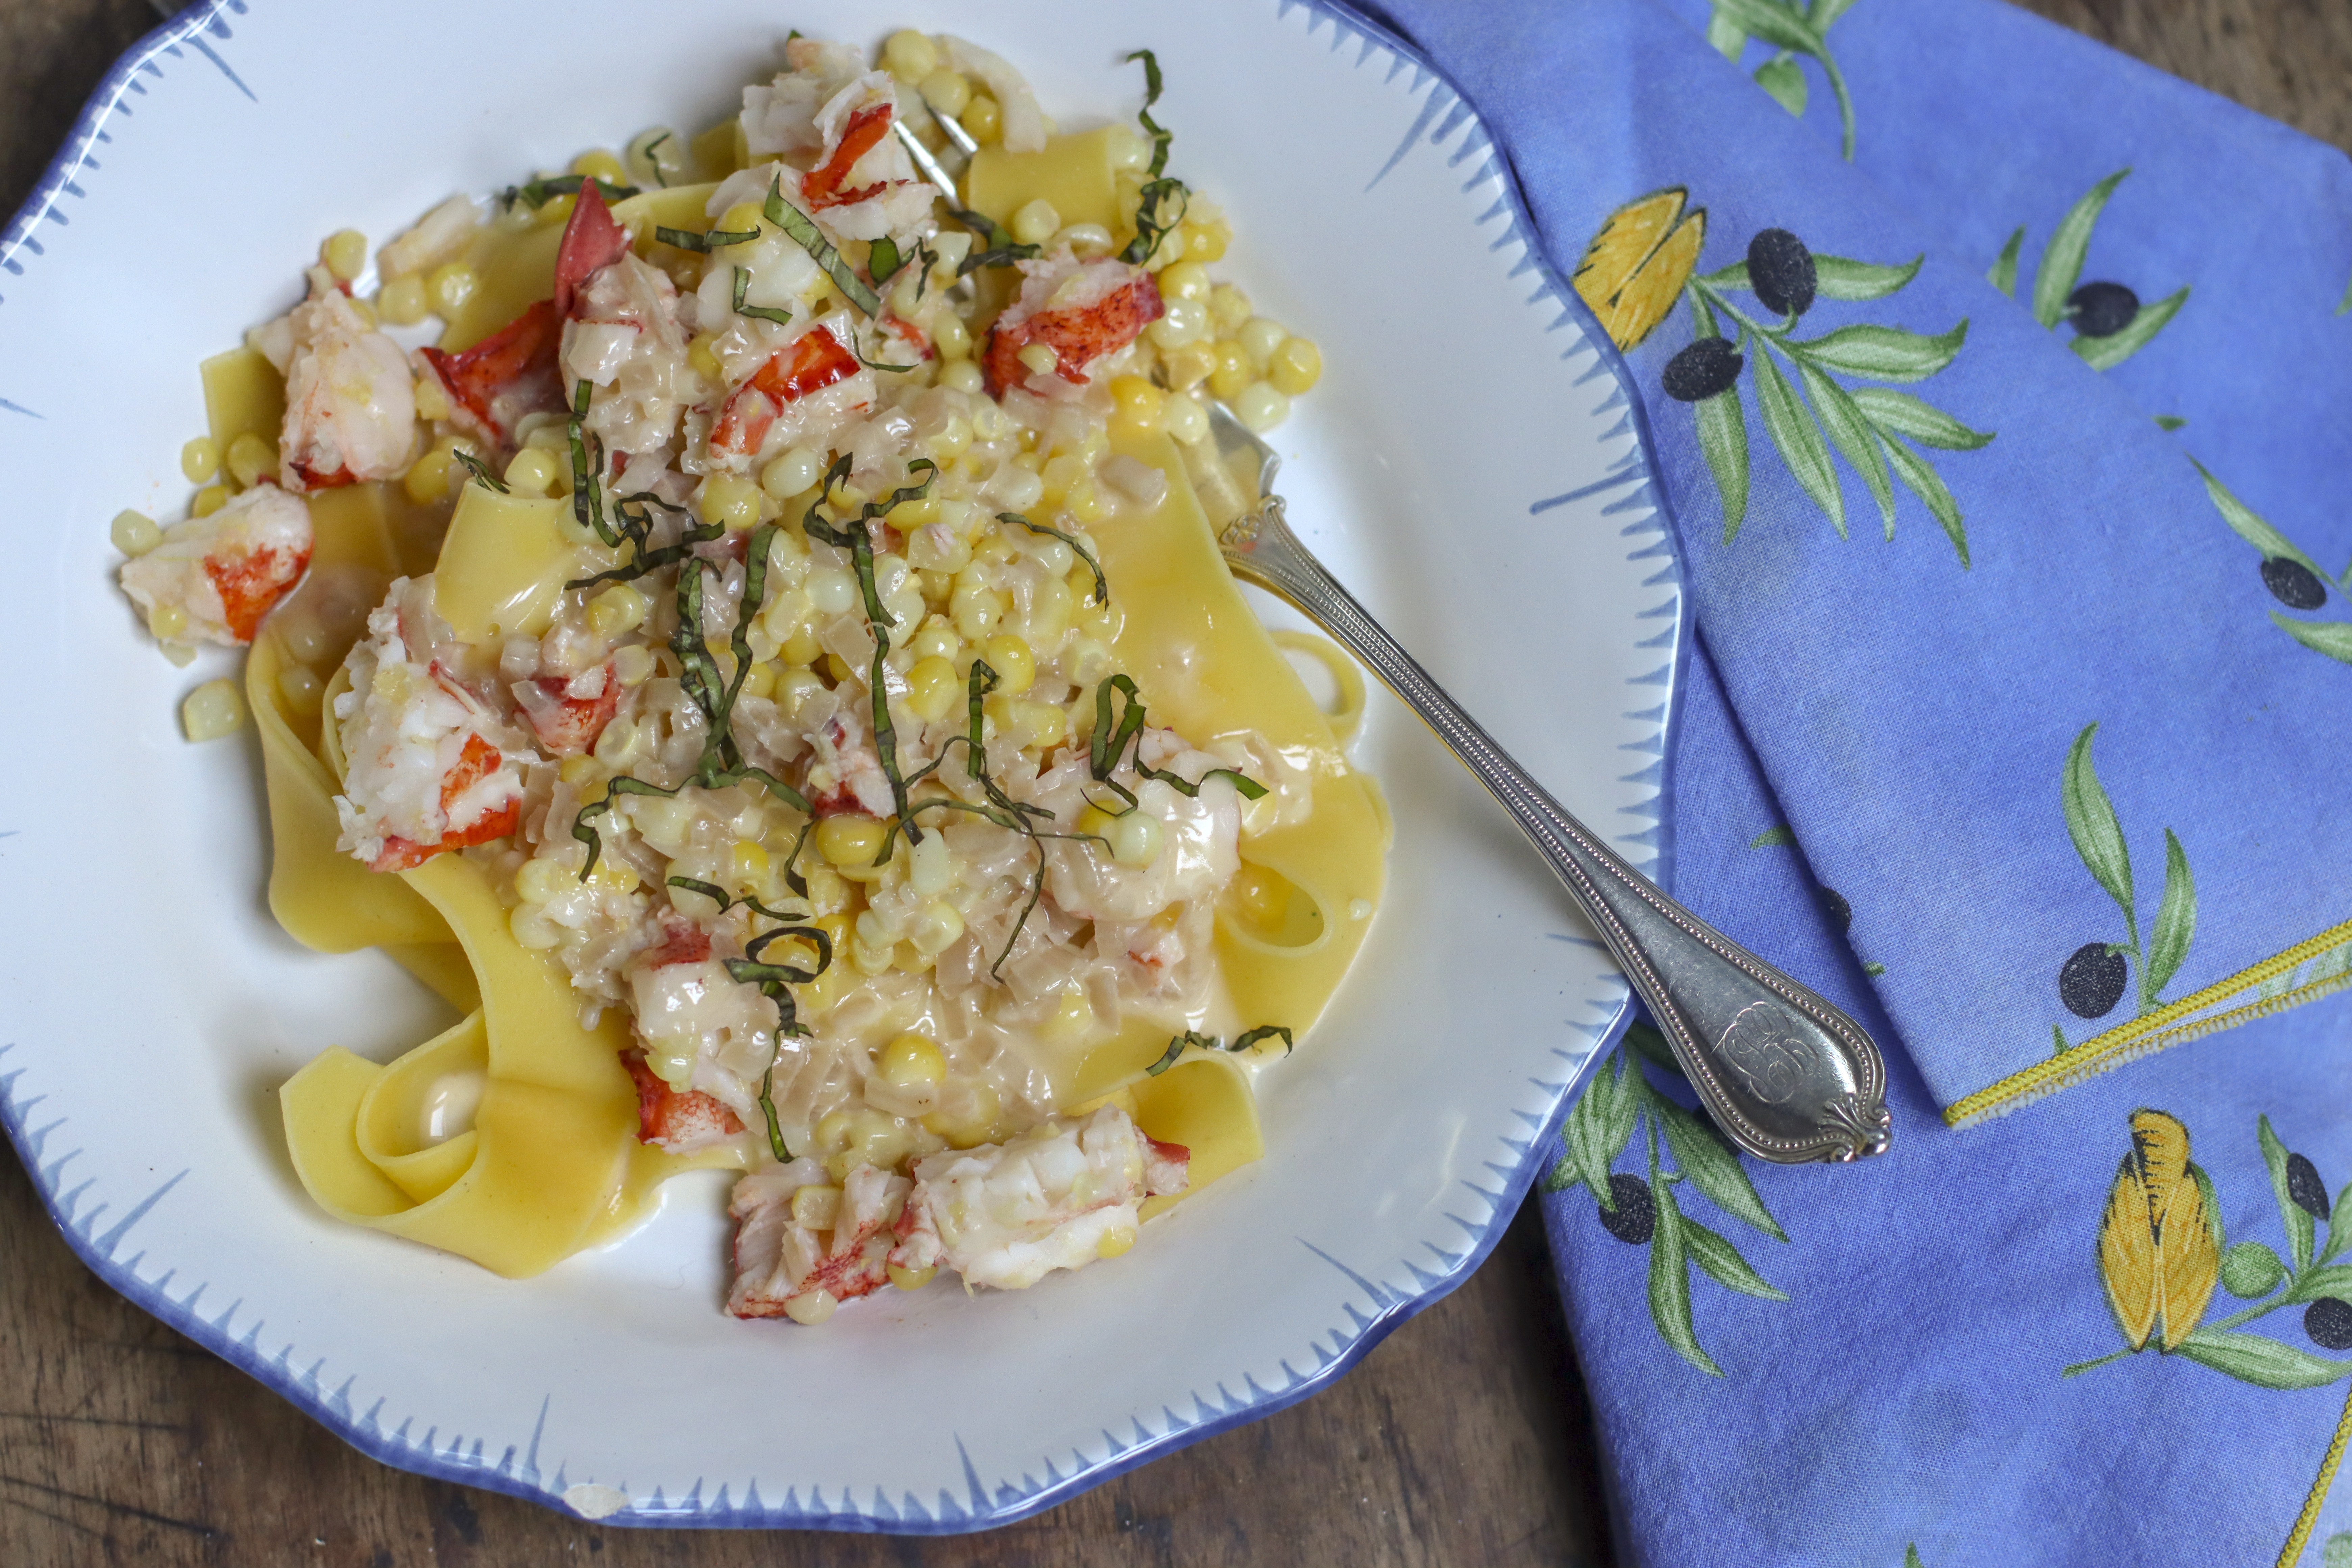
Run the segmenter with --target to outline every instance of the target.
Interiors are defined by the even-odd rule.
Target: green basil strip
[[[1163,174],[1173,133],[1156,122],[1149,111],[1160,97],[1163,84],[1161,71],[1152,50],[1140,49],[1125,56],[1122,63],[1142,62],[1146,71],[1147,97],[1137,118],[1151,137],[1154,150],[1149,171],[1150,175],[1156,178]]]
[[[470,472],[475,481],[499,494],[510,494],[510,488],[501,479],[491,472],[478,458],[463,447],[452,447],[449,453]]]
[[[762,206],[763,216],[803,247],[832,280],[846,299],[870,319],[881,314],[880,301],[874,289],[845,260],[811,217],[782,198],[780,175],[775,178]]]
[[[619,546],[623,537],[609,525],[604,514],[600,477],[604,456],[601,442],[584,435],[584,421],[591,407],[593,384],[584,377],[576,383],[574,396],[567,425],[569,450],[573,479],[572,498],[574,519],[581,527],[591,529],[606,546]],[[589,444],[595,442],[593,457]]]
[[[604,798],[583,806],[575,816],[570,835],[588,847],[588,855],[580,878],[584,883],[593,873],[601,854],[601,838],[589,822],[590,818],[610,813],[616,795],[634,795],[674,798],[677,791],[623,774],[608,780]]]
[[[733,269],[730,308],[739,315],[763,320],[781,326],[788,326],[794,318],[788,309],[752,306],[746,303],[746,294],[751,274],[748,268],[737,265]]]
[[[1285,1026],[1263,1026],[1252,1029],[1240,1036],[1228,1049],[1233,1052],[1246,1050],[1265,1039],[1279,1037],[1284,1044],[1284,1056],[1289,1055],[1295,1044],[1292,1030]]]
[[[739,231],[714,230],[705,233],[657,226],[653,233],[658,242],[698,253],[708,254],[716,248],[756,240],[760,236],[761,230]]]
[[[1152,255],[1166,234],[1181,225],[1189,207],[1189,189],[1182,182],[1168,177],[1156,178],[1142,187],[1136,217],[1137,236],[1121,253],[1121,259],[1131,265],[1143,265]],[[1178,205],[1172,216],[1166,215],[1166,205],[1171,199]]]
[[[511,208],[519,199],[536,210],[557,196],[580,193],[584,177],[576,174],[551,177],[535,177],[520,187],[509,187],[501,194],[501,204]],[[607,203],[615,203],[641,194],[637,186],[618,184],[599,176],[593,182]]]

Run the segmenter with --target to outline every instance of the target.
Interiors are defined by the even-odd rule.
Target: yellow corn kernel
[[[202,684],[190,693],[183,705],[182,717],[184,733],[190,742],[202,742],[219,738],[236,731],[244,722],[244,703],[236,683],[220,678]]]
[[[1211,291],[1209,301],[1212,326],[1220,338],[1231,338],[1255,313],[1252,303],[1245,292],[1232,285],[1219,285]]]
[[[1067,718],[1063,709],[1055,704],[1015,699],[995,702],[992,710],[997,720],[1000,732],[1008,736],[1018,745],[1029,749],[1051,748],[1067,737]]]
[[[691,341],[688,350],[688,363],[692,369],[704,379],[717,385],[725,385],[725,371],[711,347],[717,340],[717,334],[706,331],[698,334]]]
[[[943,661],[952,661],[962,647],[962,641],[950,624],[941,617],[935,616],[926,621],[917,632],[910,646],[918,660],[938,659]]]
[[[413,394],[418,417],[428,422],[436,422],[449,419],[451,411],[446,389],[437,374],[419,376],[414,384]]]
[[[731,858],[731,868],[739,888],[755,891],[765,885],[771,872],[771,858],[762,845],[748,839],[739,839],[733,847]]]
[[[1096,805],[1090,803],[1081,811],[1075,831],[1081,836],[1097,837],[1108,839],[1111,826],[1118,820],[1118,816]]]
[[[787,665],[807,668],[814,666],[823,652],[813,627],[803,625],[796,629],[779,647],[779,655]]]
[[[377,328],[379,321],[373,304],[364,299],[353,299],[349,301],[353,313],[361,319],[365,329],[372,331]]]
[[[1103,1259],[1114,1258],[1123,1255],[1133,1247],[1138,1238],[1138,1233],[1135,1227],[1121,1225],[1110,1226],[1101,1234],[1097,1246],[1097,1258]]]
[[[824,669],[835,686],[853,679],[855,673],[850,665],[838,654],[827,653],[824,658]]]
[[[186,479],[193,483],[203,484],[213,479],[219,471],[222,457],[220,445],[209,437],[200,437],[184,443],[180,457],[180,467]]]
[[[598,149],[584,153],[573,160],[569,168],[570,174],[598,178],[618,186],[632,184],[632,177],[621,158],[610,151]]]
[[[1234,415],[1253,432],[1262,433],[1277,426],[1287,416],[1289,406],[1288,397],[1267,382],[1258,381],[1245,387],[1233,403]]]
[[[740,202],[727,209],[715,227],[721,230],[736,233],[755,232],[761,230],[763,215],[761,203]]]
[[[1067,453],[1060,453],[1049,458],[1039,472],[1044,487],[1042,500],[1046,507],[1056,506],[1090,471],[1084,459]]]
[[[980,393],[985,385],[985,375],[979,366],[968,358],[952,360],[939,373],[938,384],[970,395]]]
[[[778,667],[772,662],[754,663],[746,678],[742,689],[745,694],[769,700],[773,694],[779,671]]]
[[[1051,203],[1041,197],[1031,200],[1014,211],[1007,226],[1018,244],[1041,246],[1051,240],[1061,226],[1061,216]]]
[[[651,678],[656,667],[656,657],[653,650],[642,645],[630,645],[616,650],[614,658],[614,672],[624,688],[633,688]]]
[[[894,1287],[906,1290],[918,1290],[930,1283],[937,1274],[937,1266],[911,1268],[892,1262],[887,1265],[887,1277]]]
[[[876,1069],[891,1086],[902,1089],[933,1089],[944,1080],[948,1065],[937,1043],[920,1033],[903,1033],[891,1041],[877,1058]]]
[[[205,486],[197,491],[192,501],[191,511],[193,516],[200,518],[209,516],[222,509],[229,500],[229,492],[226,487],[215,483]]]
[[[1029,689],[1034,683],[1035,672],[1034,654],[1028,643],[1017,636],[1001,635],[989,637],[981,651],[982,656],[1001,679],[995,690],[1003,695],[1017,695]]]
[[[1205,408],[1191,395],[1176,394],[1168,397],[1164,417],[1164,428],[1170,437],[1187,445],[1197,444],[1209,434],[1209,419]]]
[[[1055,349],[1044,343],[1032,342],[1020,349],[1015,357],[1024,369],[1032,374],[1041,375],[1054,374],[1059,366],[1059,356]]]
[[[562,783],[578,787],[584,787],[594,780],[601,771],[600,766],[593,756],[583,754],[565,758],[559,767],[559,775]]]
[[[870,865],[883,847],[889,831],[886,824],[875,818],[859,815],[843,815],[826,817],[819,823],[813,836],[817,851],[826,861],[836,867],[862,868]]]
[[[454,316],[476,293],[479,286],[479,278],[473,268],[462,262],[452,261],[436,268],[425,280],[426,293],[436,311],[445,318]]]
[[[1083,988],[1074,985],[1064,992],[1055,1010],[1040,1025],[1041,1031],[1049,1039],[1065,1044],[1075,1043],[1091,1031],[1096,1022],[1095,1013]]]
[[[1140,809],[1129,810],[1115,820],[1105,836],[1108,840],[1112,858],[1119,864],[1131,867],[1146,867],[1157,859],[1164,842],[1164,831],[1158,817]]]
[[[921,79],[919,89],[927,105],[937,114],[958,118],[970,104],[973,96],[970,79],[951,69],[936,69]]]
[[[378,296],[377,308],[383,319],[395,325],[404,326],[416,324],[431,312],[424,279],[416,274],[409,274],[385,284]]]
[[[404,491],[411,500],[419,504],[427,504],[447,499],[453,471],[458,470],[452,454],[454,443],[446,440],[438,442],[414,464],[403,479]]]
[[[887,521],[903,533],[940,521],[942,514],[942,504],[937,498],[926,496],[900,503],[887,514]]]
[[[930,658],[919,660],[908,672],[909,691],[906,700],[909,711],[925,722],[934,722],[950,714],[962,692],[962,684],[952,664],[947,658]]]
[[[976,142],[984,144],[995,142],[1002,133],[1002,110],[996,100],[985,94],[974,94],[957,117],[965,129]]]
[[[315,671],[299,665],[290,665],[279,674],[278,686],[281,698],[291,710],[305,717],[316,714],[320,710],[324,684]]]
[[[992,1086],[982,1084],[972,1089],[971,1103],[962,1114],[934,1112],[921,1118],[922,1126],[959,1148],[968,1148],[989,1141],[1002,1109],[1001,1097]]]
[[[162,530],[152,519],[135,510],[126,510],[116,514],[110,530],[110,541],[118,550],[127,556],[136,557],[154,549],[162,542]]]
[[[510,460],[504,473],[505,481],[512,491],[524,497],[545,498],[553,488],[558,473],[556,463],[550,453],[535,447],[524,447]]]
[[[1254,375],[1263,376],[1278,351],[1290,335],[1279,323],[1262,317],[1253,317],[1234,334],[1234,339],[1243,350]]]
[[[1239,395],[1255,378],[1246,352],[1239,342],[1228,339],[1220,341],[1212,347],[1216,364],[1207,380],[1212,395],[1222,400],[1229,400]]]
[[[1197,340],[1160,353],[1161,365],[1171,388],[1178,392],[1186,391],[1207,380],[1217,367],[1218,361],[1213,342]]]
[[[1181,226],[1184,258],[1193,263],[1211,263],[1222,259],[1227,251],[1231,237],[1231,227],[1221,220],[1213,223],[1187,222]]]
[[[980,642],[992,632],[1003,615],[1004,604],[1003,597],[993,591],[971,582],[960,582],[950,595],[949,614],[957,633],[967,642]]]
[[[576,204],[576,195],[567,194],[552,197],[532,211],[531,221],[537,226],[546,227],[561,227],[566,224]]]
[[[780,501],[790,500],[815,487],[823,475],[824,462],[822,456],[804,447],[795,447],[766,464],[761,471],[760,484],[769,496]]]
[[[1109,388],[1115,405],[1115,418],[1120,434],[1144,438],[1160,433],[1163,427],[1164,395],[1160,388],[1139,375],[1123,375],[1113,380]]]
[[[939,68],[940,60],[939,48],[930,38],[912,29],[902,29],[889,36],[884,46],[883,63],[891,75],[911,85],[922,81]]]
[[[589,625],[598,636],[608,639],[614,638],[642,624],[647,612],[648,603],[644,594],[631,584],[621,584],[606,588],[588,604]]]
[[[1063,506],[1069,515],[1082,524],[1091,524],[1100,521],[1109,514],[1109,505],[1103,498],[1090,475],[1072,487],[1063,500]]]
[[[706,479],[700,501],[701,515],[707,522],[720,522],[730,531],[744,532],[755,528],[760,521],[763,495],[760,485],[749,478],[718,473]]]
[[[278,468],[279,458],[275,443],[251,432],[239,434],[230,444],[226,454],[226,463],[232,477],[241,488],[249,488],[264,477],[274,476]]]
[[[348,283],[358,278],[365,267],[368,247],[366,237],[357,230],[345,228],[329,237],[320,246],[320,259],[331,274],[340,281]]]
[[[1320,379],[1322,363],[1318,345],[1310,340],[1294,336],[1287,339],[1269,360],[1267,380],[1285,395],[1295,396],[1309,391]]]
[[[162,641],[170,641],[183,635],[187,627],[187,617],[184,607],[166,602],[156,606],[148,616],[149,632]]]
[[[838,1300],[830,1291],[820,1289],[814,1292],[789,1297],[784,1303],[786,1315],[793,1321],[805,1326],[818,1326],[828,1321],[838,1306]]]
[[[1189,260],[1176,263],[1163,269],[1156,281],[1163,299],[1192,300],[1207,303],[1214,286],[1205,268]]]

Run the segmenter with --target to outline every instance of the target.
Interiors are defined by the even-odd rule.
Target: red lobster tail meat
[[[640,1141],[676,1153],[689,1152],[740,1134],[744,1126],[733,1111],[718,1100],[699,1090],[677,1090],[652,1070],[641,1050],[631,1049],[621,1057],[639,1096]]]
[[[531,412],[559,412],[566,407],[557,360],[563,319],[551,300],[533,304],[503,329],[455,355],[429,346],[419,351],[437,374],[454,405],[463,410],[482,435],[503,445],[508,442],[515,421]]]
[[[370,870],[381,872],[412,869],[442,852],[490,842],[515,833],[520,825],[520,801],[510,800],[488,811],[462,828],[453,826],[434,843],[422,844],[396,836],[388,837],[379,856],[370,865]],[[451,813],[467,792],[499,768],[503,760],[501,753],[478,734],[468,734],[458,760],[443,781],[439,798],[445,814]]]
[[[880,184],[853,190],[840,189],[855,164],[888,134],[893,110],[888,102],[871,103],[853,112],[844,126],[839,142],[831,155],[803,180],[802,192],[807,209],[812,213],[834,206],[853,205],[880,194],[886,187]]]
[[[264,616],[284,592],[302,576],[310,558],[310,551],[275,547],[256,551],[242,551],[204,558],[203,569],[223,603],[226,626],[240,643],[251,643]]]
[[[614,218],[595,182],[584,179],[560,243],[555,263],[553,305],[558,313],[567,318],[574,316],[580,290],[594,273],[620,259],[631,250],[629,232]]]
[[[832,385],[858,373],[857,360],[826,330],[811,330],[773,356],[730,396],[709,437],[709,446],[723,451],[749,455],[759,451],[780,409],[785,405]]]
[[[1150,323],[1165,313],[1163,302],[1152,276],[1139,270],[1130,280],[1089,304],[1041,311],[1009,326],[1001,321],[991,332],[983,364],[992,394],[1024,384],[1030,373],[1020,358],[1022,350],[1035,343],[1053,350],[1056,359],[1055,373],[1073,386],[1087,384],[1085,365],[1127,346]]]

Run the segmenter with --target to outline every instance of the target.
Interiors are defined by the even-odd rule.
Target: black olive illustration
[[[2067,301],[2068,312],[2080,336],[2097,338],[2110,337],[2131,326],[2141,308],[2137,294],[2126,285],[2110,282],[2091,282],[2075,289]]]
[[[1817,889],[1817,894],[1822,909],[1842,933],[1850,931],[1853,916],[1850,901],[1834,889],[1824,886]]]
[[[2305,1330],[2315,1343],[2332,1351],[2352,1350],[2352,1304],[2334,1297],[2321,1297],[2311,1303],[2305,1315]]]
[[[1717,395],[1731,388],[1744,368],[1744,357],[1734,350],[1729,341],[1716,336],[1696,339],[1674,356],[1664,370],[1662,385],[1668,395],[1680,403],[1696,403]]]
[[[2301,1153],[2289,1153],[2286,1163],[2287,1187],[2291,1200],[2316,1220],[2325,1221],[2330,1217],[2330,1204],[2328,1195],[2313,1163]]]
[[[2076,950],[2063,964],[2058,982],[2061,1001],[2071,1013],[2086,1019],[2099,1018],[2111,1011],[2122,998],[2129,973],[2123,954],[2109,952],[2107,943],[2091,942]]]
[[[1769,228],[1759,232],[1751,240],[1748,256],[1750,284],[1764,307],[1780,315],[1801,315],[1813,304],[1817,288],[1817,268],[1811,253],[1800,238],[1785,229]]]
[[[2306,611],[2319,609],[2326,603],[2326,590],[2321,579],[2301,563],[2287,557],[2271,557],[2262,563],[2261,574],[2265,585],[2275,598],[2291,609]]]
[[[1601,1225],[1615,1237],[1633,1246],[1649,1243],[1654,1231],[1655,1211],[1647,1184],[1628,1173],[1619,1173],[1611,1175],[1610,1185],[1613,1209],[1595,1205]]]

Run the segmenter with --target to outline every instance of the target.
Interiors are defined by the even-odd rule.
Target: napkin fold
[[[1629,1030],[1546,1148],[1546,1212],[1630,1562],[1960,1564],[2352,1562],[2352,1500],[2333,1485],[2352,1433],[2352,886],[2342,847],[2352,810],[2352,521],[2334,501],[2352,383],[2352,169],[2339,153],[1991,0],[1599,0],[1473,7],[1391,0],[1375,20],[1411,39],[1478,109],[1509,161],[1552,262],[1618,341],[1648,409],[1697,628],[1668,770],[1674,890],[1697,911],[1850,1008],[1889,1049],[1895,1151],[1854,1168],[1769,1168],[1736,1158],[1704,1123],[1652,1031]]]

